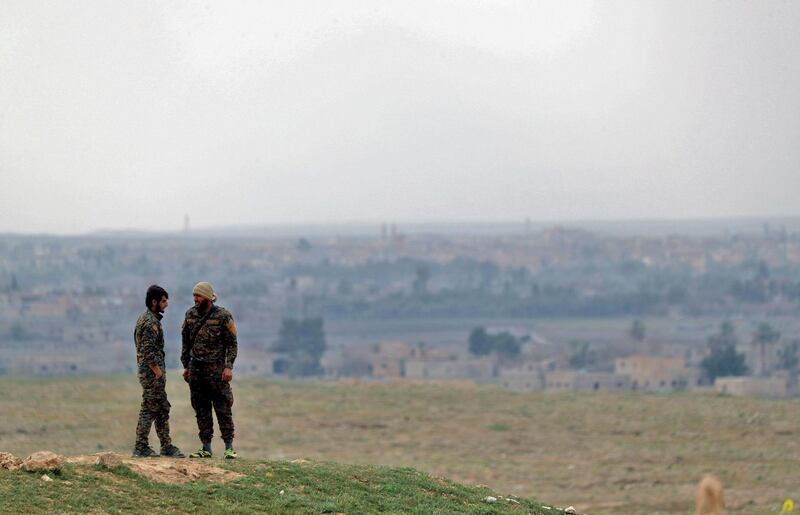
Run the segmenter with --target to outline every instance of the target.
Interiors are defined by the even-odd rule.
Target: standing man
[[[190,454],[190,458],[210,458],[212,454],[211,443],[213,436],[212,406],[216,416],[225,446],[225,459],[236,459],[238,454],[233,450],[234,427],[231,409],[234,401],[230,383],[232,379],[232,368],[238,352],[237,331],[232,315],[224,308],[214,305],[217,297],[211,284],[207,282],[199,282],[193,289],[194,306],[187,311],[182,329],[182,349],[181,360],[184,367],[183,376],[190,386],[191,404],[195,411],[202,448],[194,453]]]
[[[168,293],[158,285],[152,285],[147,289],[145,303],[147,308],[137,321],[134,334],[137,355],[138,373],[139,381],[143,389],[142,402],[136,430],[136,439],[133,457],[153,457],[158,456],[149,445],[149,436],[151,425],[155,423],[156,432],[161,443],[161,455],[180,458],[185,457],[177,447],[172,445],[169,430],[169,418],[170,406],[165,389],[165,363],[164,338],[161,323],[162,315],[168,306]]]

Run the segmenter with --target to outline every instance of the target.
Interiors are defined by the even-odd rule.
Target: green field
[[[265,459],[276,465],[295,458],[351,464],[408,467],[468,485],[486,485],[502,495],[515,495],[563,507],[571,505],[587,513],[686,513],[692,511],[695,484],[704,473],[714,473],[723,480],[729,513],[775,513],[785,498],[800,498],[800,403],[690,394],[540,394],[518,393],[460,383],[414,384],[333,384],[237,379],[234,383],[238,451],[248,459],[238,466],[257,467]],[[36,379],[3,378],[0,382],[0,450],[23,456],[38,449],[73,455],[109,450],[130,453],[141,390],[133,376]],[[172,424],[175,443],[188,451],[197,447],[196,430],[185,384],[171,371],[168,388],[173,407]],[[215,450],[221,450],[221,441],[215,440]]]

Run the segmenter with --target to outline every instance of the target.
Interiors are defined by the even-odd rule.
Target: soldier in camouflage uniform
[[[216,415],[222,438],[225,443],[225,458],[233,459],[238,456],[233,449],[234,427],[231,409],[234,401],[230,383],[232,379],[232,368],[238,352],[237,331],[232,315],[224,308],[214,305],[217,298],[211,285],[206,282],[200,282],[192,289],[195,305],[187,311],[182,329],[183,344],[181,358],[184,368],[184,378],[190,384],[191,404],[195,411],[202,448],[189,456],[193,458],[212,457],[211,444],[213,436],[213,425],[212,408]]]
[[[171,406],[167,398],[166,390],[164,339],[161,323],[162,315],[168,305],[168,293],[158,285],[152,285],[147,290],[145,303],[148,309],[138,318],[134,333],[136,347],[139,381],[143,389],[142,401],[136,431],[136,439],[133,457],[152,457],[158,455],[149,447],[149,436],[151,425],[155,424],[156,432],[161,444],[161,455],[176,457],[184,457],[180,450],[172,444],[169,432],[169,414]]]

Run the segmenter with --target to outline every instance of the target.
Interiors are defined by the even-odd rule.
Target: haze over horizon
[[[125,5],[89,0],[78,5],[10,0],[0,8],[0,233],[78,234],[104,229],[180,230],[186,213],[196,228],[316,223],[537,221],[708,219],[732,217],[792,217],[800,215],[795,198],[800,191],[800,2],[603,2],[439,1],[394,3],[365,1],[183,3],[167,5],[153,1]]]

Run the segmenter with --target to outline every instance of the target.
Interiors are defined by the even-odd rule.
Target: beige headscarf
[[[217,296],[214,291],[213,287],[210,283],[206,282],[198,282],[194,287],[192,291],[193,295],[199,295],[213,302],[217,301]]]

